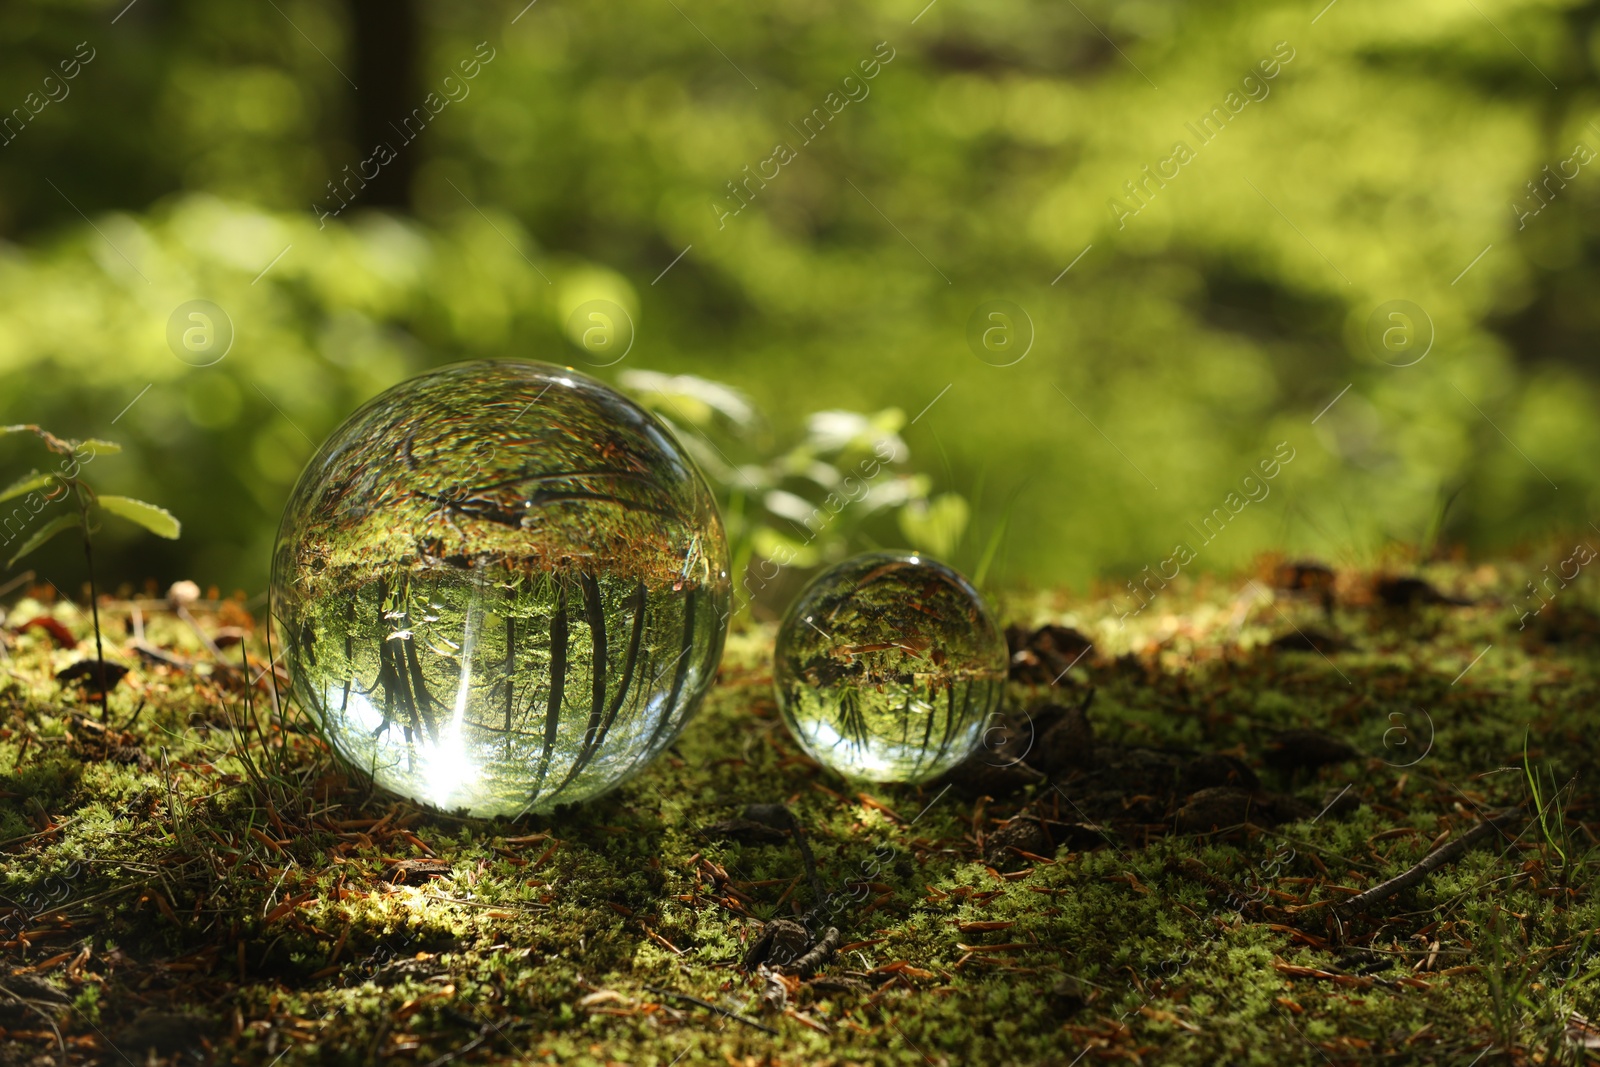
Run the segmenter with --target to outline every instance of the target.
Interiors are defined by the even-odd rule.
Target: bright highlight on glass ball
[[[369,402],[338,428],[309,463],[290,498],[279,533],[273,567],[274,608],[286,643],[295,690],[337,752],[388,790],[441,808],[491,816],[537,812],[593,798],[640,770],[674,740],[713,680],[724,640],[730,595],[726,538],[709,489],[682,449],[660,421],[611,388],[569,369],[531,362],[485,361],[449,366],[404,382]]]
[[[1005,640],[974,587],[955,570],[918,554],[880,551],[851,558],[818,575],[801,594],[782,622],[775,654],[775,685],[782,714],[791,732],[810,756],[849,778],[877,782],[922,782],[961,764],[977,747],[1003,695],[1007,664]]]

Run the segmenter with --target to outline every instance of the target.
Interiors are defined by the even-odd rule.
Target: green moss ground
[[[0,1063],[71,1062],[739,1064],[1050,1064],[1124,1058],[1146,1063],[1568,1063],[1584,1057],[1582,1016],[1600,1019],[1600,903],[1589,887],[1600,860],[1591,831],[1600,619],[1582,576],[1519,632],[1522,583],[1568,554],[1554,549],[1519,563],[1418,568],[1438,589],[1472,603],[1387,607],[1370,595],[1370,576],[1342,574],[1332,617],[1315,601],[1240,580],[1169,589],[1124,629],[1104,601],[1015,597],[1005,609],[1012,622],[1068,621],[1097,642],[1056,688],[1012,686],[1015,707],[1072,702],[1096,688],[1091,718],[1103,743],[1232,753],[1314,810],[1343,788],[1360,803],[1296,822],[1199,834],[1112,832],[988,865],[986,838],[1020,809],[1070,822],[1074,777],[1004,793],[884,786],[860,792],[811,765],[786,734],[771,697],[768,628],[734,634],[715,694],[667,757],[614,794],[577,811],[520,823],[462,821],[369,793],[341,772],[296,714],[273,717],[268,678],[248,692],[240,669],[217,667],[188,623],[145,603],[147,640],[193,665],[159,667],[130,648],[127,602],[103,609],[116,658],[136,668],[112,693],[110,732],[81,692],[50,677],[93,647],[64,648],[31,618],[47,613],[85,639],[88,619],[71,605],[12,604],[0,664],[0,887],[8,977],[0,980]],[[789,982],[787,1011],[762,1011],[763,982],[736,965],[765,918],[794,916],[814,903],[794,844],[715,841],[699,831],[753,803],[787,802],[808,834],[846,946],[813,980]],[[1407,867],[1490,810],[1530,803],[1529,772],[1542,781],[1547,813],[1358,916],[1337,904]],[[1271,732],[1312,726],[1347,740],[1365,755],[1314,771],[1278,772],[1261,764]],[[1315,628],[1351,646],[1338,652],[1272,650],[1269,641]],[[246,621],[233,606],[195,614],[207,633]],[[255,630],[246,639],[255,676],[267,662]],[[1228,895],[1262,898],[1239,910]]]

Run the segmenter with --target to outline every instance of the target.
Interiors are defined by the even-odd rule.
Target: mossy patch
[[[56,647],[41,629],[7,630],[0,682],[0,880],[10,976],[0,1057],[9,1062],[68,1058],[298,1064],[398,1062],[1050,1064],[1118,1058],[1167,1063],[1479,1062],[1551,1062],[1583,1056],[1584,1018],[1599,1018],[1595,842],[1589,828],[1600,617],[1579,583],[1526,624],[1509,605],[1535,567],[1438,565],[1418,572],[1457,602],[1386,605],[1366,575],[1343,575],[1335,606],[1245,581],[1163,591],[1161,608],[1119,628],[1108,604],[1046,597],[1006,605],[1013,623],[1070,622],[1095,645],[1055,686],[1012,684],[1010,706],[1077,705],[1093,687],[1092,728],[1106,751],[1232,755],[1294,813],[1203,833],[1177,833],[1172,811],[1127,788],[1123,809],[1080,819],[1093,767],[1006,789],[848,786],[807,761],[784,730],[771,697],[769,629],[733,634],[714,694],[678,742],[640,777],[586,807],[517,822],[467,820],[376,795],[334,761],[297,712],[275,713],[262,635],[248,635],[249,665],[214,663],[186,623],[145,604],[144,639],[183,664],[161,665],[119,640],[132,605],[101,607],[115,656],[136,667],[111,696],[111,721],[52,674],[81,653]],[[791,810],[815,856],[826,923],[840,928],[841,950],[810,978],[782,978],[784,1010],[763,1008],[769,981],[740,967],[764,920],[801,917],[819,903],[793,839],[707,833],[754,803]],[[1545,812],[1361,914],[1340,907],[1497,809]],[[1346,741],[1359,755],[1317,768],[1271,758],[1278,731],[1311,728]],[[994,847],[1017,815],[1040,819],[1045,849]],[[9,619],[47,611],[85,637],[81,613],[28,600]],[[1294,649],[1273,640],[1314,631],[1341,645]]]

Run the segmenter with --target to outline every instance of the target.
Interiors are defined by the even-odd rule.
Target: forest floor
[[[70,667],[94,652],[87,612],[40,596],[11,603],[0,636],[0,1063],[307,1063],[731,1064],[1402,1063],[1577,1063],[1600,1047],[1600,853],[1593,833],[1600,615],[1582,574],[1534,599],[1525,583],[1588,561],[1554,548],[1513,563],[1427,563],[1370,575],[1264,563],[1257,576],[1172,586],[1120,626],[1109,601],[1040,594],[1007,602],[1016,652],[1008,722],[952,781],[920,786],[850,786],[803,757],[785,730],[771,694],[769,627],[734,633],[716,689],[670,753],[622,788],[582,809],[510,823],[457,819],[373,793],[341,769],[295,710],[276,713],[261,626],[239,601],[105,600],[107,658],[132,668],[111,691],[109,724]],[[802,943],[752,953],[765,923],[807,915],[837,929],[836,950],[795,966]],[[1397,892],[1361,895],[1433,853]]]

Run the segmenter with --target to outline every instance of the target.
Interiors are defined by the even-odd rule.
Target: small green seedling
[[[34,471],[0,492],[0,504],[21,498],[9,516],[0,516],[0,530],[13,521],[22,529],[49,504],[69,497],[76,505],[76,510],[50,519],[31,533],[6,563],[9,568],[65,530],[76,528],[81,530],[89,581],[91,606],[94,624],[102,717],[106,714],[107,685],[93,566],[91,513],[94,509],[122,517],[163,538],[176,539],[182,530],[179,521],[163,508],[130,497],[98,493],[82,478],[82,469],[97,456],[121,452],[119,444],[97,439],[78,441],[60,438],[34,424],[0,426],[0,436],[16,433],[34,433],[49,451],[62,457],[55,471]]]

